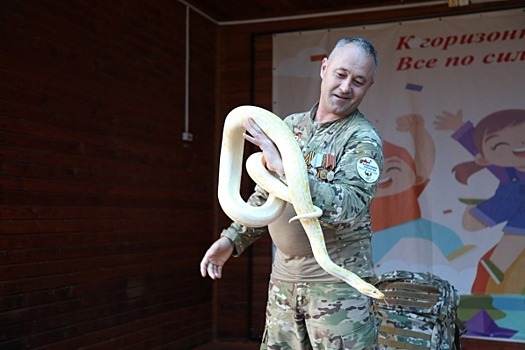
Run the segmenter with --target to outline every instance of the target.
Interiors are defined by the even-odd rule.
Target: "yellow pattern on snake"
[[[378,299],[383,299],[384,295],[372,285],[364,281],[358,276],[331,261],[326,248],[323,232],[318,219],[323,211],[312,204],[306,165],[301,150],[292,133],[283,120],[271,112],[259,107],[246,105],[235,108],[228,114],[224,123],[222,145],[220,157],[218,187],[218,199],[223,210],[232,220],[248,227],[258,227],[265,226],[273,222],[282,212],[287,201],[292,204],[297,214],[291,221],[299,219],[308,237],[315,259],[324,270],[346,282],[363,294]],[[244,142],[243,134],[245,130],[243,124],[248,118],[252,118],[279,149],[282,159],[286,178],[290,180],[288,186],[271,174],[262,164],[262,153],[258,152],[250,156],[247,161],[246,168],[251,178],[260,186],[270,193],[268,199],[260,208],[251,206],[243,200],[239,192],[241,179]]]

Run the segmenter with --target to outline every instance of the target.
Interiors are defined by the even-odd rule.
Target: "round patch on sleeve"
[[[357,170],[360,177],[365,181],[369,183],[373,183],[373,182],[377,181],[380,175],[380,171],[378,165],[374,159],[367,157],[361,157],[357,162]]]

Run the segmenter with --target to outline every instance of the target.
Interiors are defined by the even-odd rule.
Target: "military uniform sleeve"
[[[249,246],[257,240],[264,234],[268,232],[267,226],[258,228],[250,228],[235,222],[232,222],[228,228],[224,229],[221,233],[221,237],[226,237],[232,241],[234,245],[234,249],[233,256],[237,257]],[[247,202],[253,206],[260,206],[265,203],[265,202],[268,197],[268,193],[259,186],[256,186],[253,194],[249,198]]]
[[[377,184],[383,165],[382,142],[377,132],[372,128],[360,129],[351,136],[344,145],[344,150],[336,166],[333,180],[329,183],[318,179],[315,175],[309,174],[309,180],[313,203],[324,211],[320,219],[321,224],[333,228],[345,228],[353,225],[363,214],[367,213],[376,190]]]

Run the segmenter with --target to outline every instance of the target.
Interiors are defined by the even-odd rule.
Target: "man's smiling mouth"
[[[351,96],[342,95],[336,94],[334,94],[332,95],[339,99],[346,100],[350,100],[351,98]]]

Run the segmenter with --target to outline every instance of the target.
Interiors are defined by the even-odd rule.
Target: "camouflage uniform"
[[[275,280],[270,280],[266,326],[261,349],[283,350],[318,349],[376,349],[371,344],[375,343],[377,338],[376,319],[371,312],[371,300],[345,283],[293,283]]]
[[[235,245],[234,257],[239,255],[263,234],[269,232],[276,247],[270,284],[265,335],[261,349],[373,349],[377,335],[376,325],[370,307],[370,299],[359,294],[355,289],[323,270],[315,261],[306,234],[298,221],[288,225],[288,219],[295,215],[293,208],[290,204],[281,217],[267,227],[249,228],[234,222],[220,234],[229,238]],[[382,145],[379,134],[369,121],[357,110],[344,119],[319,124],[314,122],[317,105],[308,112],[293,114],[285,119],[300,145],[308,167],[309,180],[313,203],[323,211],[320,221],[323,231],[328,252],[332,261],[366,279],[375,277],[372,264],[371,243],[370,203],[375,193],[379,174],[383,166]],[[266,201],[268,193],[257,185],[248,202],[257,207]],[[374,164],[373,172],[363,172],[363,161]]]

